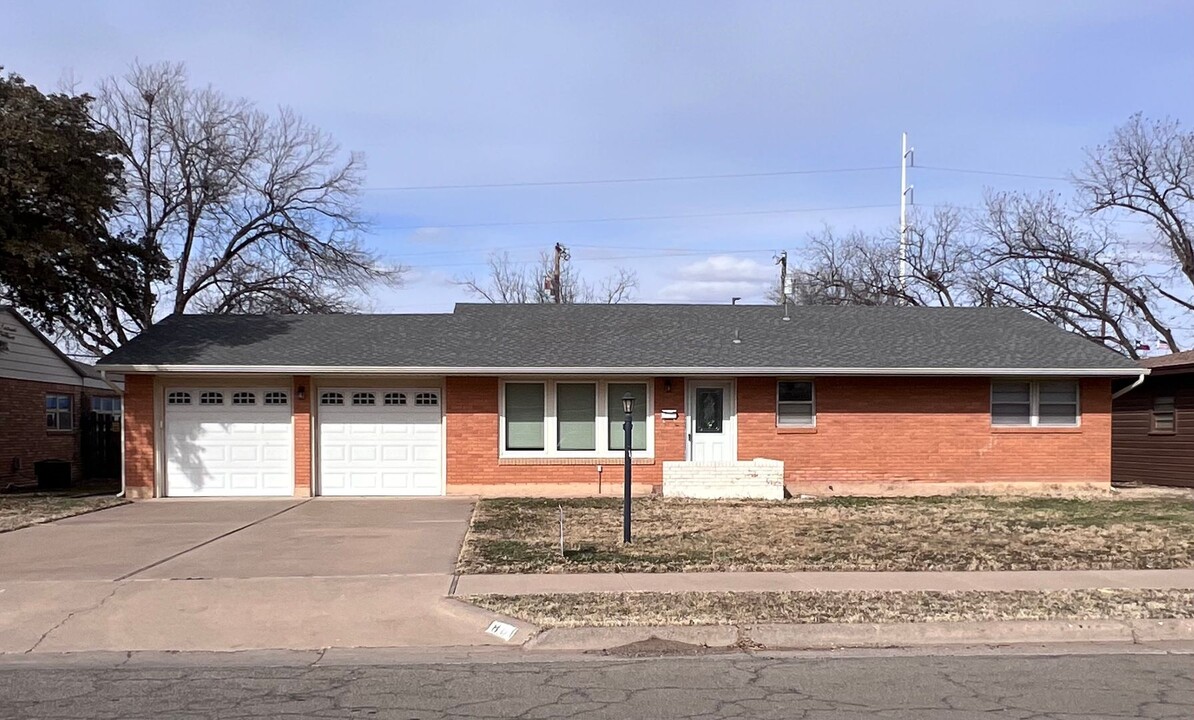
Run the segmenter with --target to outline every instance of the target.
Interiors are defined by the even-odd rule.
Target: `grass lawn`
[[[732,571],[777,571],[1040,570],[1174,568],[1194,566],[1194,502],[1183,498],[1109,499],[955,497],[919,498],[833,498],[811,502],[701,501],[654,497],[633,500],[633,544],[621,545],[621,501],[613,498],[569,499],[495,499],[479,501],[459,562],[460,573]],[[565,557],[560,556],[558,508],[562,503],[565,515]]]
[[[60,519],[114,506],[126,504],[128,500],[110,495],[82,495],[66,492],[29,492],[31,493],[0,494],[0,533],[28,526]]]
[[[1194,590],[1068,590],[1064,591],[970,591],[948,592],[906,591],[897,592],[851,591],[633,593],[593,593],[513,596],[487,595],[464,598],[480,607],[529,621],[542,627],[739,624],[744,623],[872,623],[1076,619],[1154,619],[1194,617]]]

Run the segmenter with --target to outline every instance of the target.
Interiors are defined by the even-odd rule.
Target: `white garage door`
[[[166,470],[166,496],[285,496],[294,494],[294,460],[290,392],[283,388],[247,388],[188,387],[167,389],[165,414]]]
[[[320,493],[326,495],[439,495],[443,493],[442,468],[442,438],[440,390],[433,388],[321,388],[319,394],[319,435]]]

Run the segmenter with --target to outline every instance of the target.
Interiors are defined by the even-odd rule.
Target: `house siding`
[[[1142,385],[1114,401],[1112,435],[1112,479],[1116,482],[1131,482],[1185,487],[1194,487],[1194,373],[1148,376]],[[1174,397],[1176,418],[1174,434],[1156,434],[1152,432],[1152,408],[1156,397]]]
[[[990,378],[864,378],[816,377],[816,428],[792,430],[775,427],[776,378],[741,378],[738,383],[739,459],[762,457],[785,461],[785,479],[790,491],[840,491],[854,485],[921,484],[1090,484],[1104,486],[1110,483],[1110,381],[1103,378],[1080,381],[1081,422],[1078,428],[992,428],[990,421]]]

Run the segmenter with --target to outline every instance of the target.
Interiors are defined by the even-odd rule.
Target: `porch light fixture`
[[[622,403],[625,417],[623,426],[624,432],[624,476],[623,543],[628,545],[631,541],[631,497],[632,469],[631,458],[634,399],[633,395],[627,391],[622,398]]]
[[[296,392],[296,397],[301,400],[305,398],[305,385],[299,385]]]

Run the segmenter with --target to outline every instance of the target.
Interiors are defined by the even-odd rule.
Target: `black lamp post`
[[[625,416],[623,427],[624,431],[624,499],[623,518],[624,522],[623,535],[623,541],[626,545],[631,542],[631,493],[632,471],[631,457],[634,398],[632,394],[628,392],[622,396],[622,403]]]

